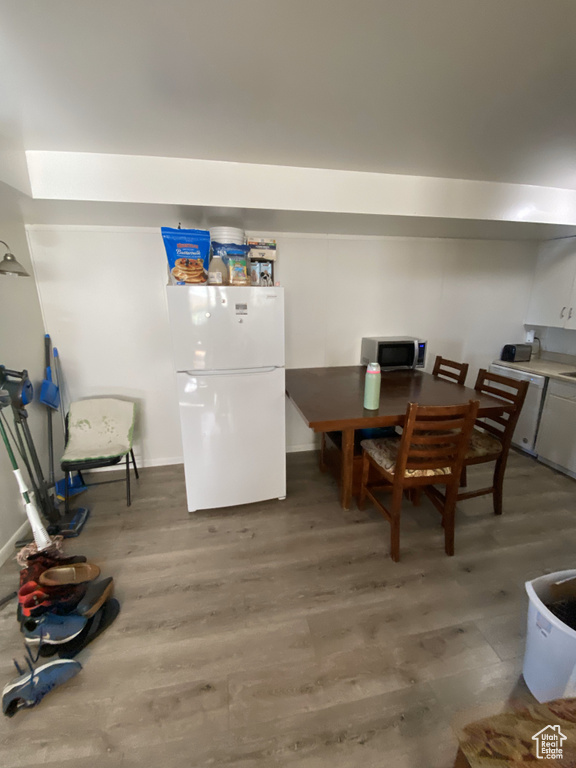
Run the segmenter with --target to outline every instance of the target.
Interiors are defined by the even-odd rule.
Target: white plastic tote
[[[540,703],[559,698],[576,696],[576,631],[567,626],[546,607],[545,602],[551,602],[550,591],[550,584],[572,577],[576,577],[576,570],[567,570],[539,577],[524,584],[529,598],[526,645],[523,667],[523,675],[526,683],[531,692]]]

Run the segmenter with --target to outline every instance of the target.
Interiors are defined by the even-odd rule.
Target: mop
[[[35,544],[39,551],[43,551],[49,549],[53,545],[52,540],[48,534],[42,523],[38,509],[33,495],[31,495],[24,478],[19,468],[3,424],[0,418],[0,433],[11,463],[14,474],[24,501],[26,513],[31,526]],[[0,409],[11,405],[11,398],[7,391],[2,389],[0,392]]]
[[[31,434],[28,428],[26,406],[33,400],[33,389],[26,370],[16,371],[0,366],[0,385],[8,393],[12,407],[16,437],[16,442],[23,460],[29,472],[35,498],[38,503],[42,513],[49,523],[49,530],[51,534],[60,534],[66,538],[78,536],[89,515],[89,510],[85,508],[79,508],[65,514],[60,514],[55,507],[42,471]],[[27,542],[16,542],[17,546]]]
[[[28,424],[28,414],[26,408],[33,400],[33,387],[30,381],[26,370],[21,371],[11,370],[0,364],[0,387],[9,394],[14,419],[15,439],[17,447],[28,472],[37,505],[44,516],[52,525],[56,524],[60,519],[47,485]]]

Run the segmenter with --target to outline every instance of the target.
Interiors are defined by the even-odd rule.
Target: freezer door
[[[176,371],[205,371],[276,366],[284,366],[284,297],[282,288],[197,286],[167,286],[167,294],[175,367]]]
[[[177,374],[188,507],[189,511],[243,504],[286,496],[285,447],[285,411],[284,368],[276,368],[253,372],[238,372],[222,374]]]
[[[546,377],[498,365],[492,364],[490,369],[493,373],[520,381],[528,380],[530,383],[526,397],[512,440],[512,444],[531,455],[536,455],[535,446],[546,383]]]

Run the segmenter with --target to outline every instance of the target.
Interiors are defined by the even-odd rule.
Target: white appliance
[[[536,457],[536,442],[547,382],[547,377],[496,364],[491,364],[489,370],[496,374],[520,381],[529,380],[529,385],[526,397],[511,443],[518,448]]]
[[[250,503],[273,498],[284,498],[286,493],[285,446],[284,294],[282,288],[202,286],[167,286],[167,295],[179,400],[188,507],[189,511]]]

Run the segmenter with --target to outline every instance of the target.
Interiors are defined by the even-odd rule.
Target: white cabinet
[[[539,459],[556,467],[576,477],[576,383],[550,380],[541,418],[536,447]]]
[[[565,239],[543,243],[539,252],[531,297],[526,319],[526,324],[565,328],[576,328],[576,238]]]
[[[576,329],[576,277],[575,277],[572,288],[572,292],[569,301],[569,305],[567,318],[563,328],[572,329]]]

